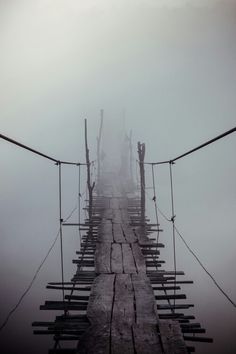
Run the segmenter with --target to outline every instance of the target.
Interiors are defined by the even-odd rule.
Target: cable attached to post
[[[79,229],[80,246],[81,248],[81,244],[82,238],[80,227],[81,219],[81,196],[82,198],[81,191],[81,165],[77,166],[79,167],[78,190],[78,225],[79,223],[78,231]]]
[[[152,171],[152,175],[153,191],[154,195],[152,201],[153,199],[155,210],[156,221],[157,227],[157,239],[156,241],[158,245],[160,231],[159,230],[159,220],[157,208],[157,201],[155,182],[155,177],[154,166],[153,164],[151,165]]]
[[[63,221],[62,216],[62,187],[61,168],[61,163],[59,162],[57,163],[58,167],[58,173],[59,191],[59,214],[60,232],[60,247],[61,265],[61,270],[62,288],[62,296],[64,307],[64,311],[66,315],[65,303],[65,299],[64,280],[64,264],[63,245],[63,238],[62,225]]]
[[[175,216],[176,218],[174,207],[174,198],[173,181],[173,177],[172,168],[173,162],[170,161],[169,164],[170,179],[171,195],[171,207],[172,215],[171,219],[172,225],[172,229],[173,247],[174,267],[174,289],[174,299],[173,303],[174,307],[174,312],[175,310],[175,304],[176,286],[176,246],[175,227]]]

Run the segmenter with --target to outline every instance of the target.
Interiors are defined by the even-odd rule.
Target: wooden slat
[[[132,274],[137,273],[137,271],[133,256],[132,250],[130,246],[130,244],[122,244],[123,263],[123,265],[125,274]]]
[[[98,239],[99,242],[114,242],[112,230],[112,226],[111,221],[107,221],[102,224],[99,232]]]
[[[179,323],[177,321],[167,320],[160,320],[159,324],[160,336],[161,334],[161,339],[165,354],[187,354],[187,350],[183,337]]]
[[[97,274],[106,273],[111,273],[111,266],[110,262],[111,250],[111,243],[106,242],[102,243],[97,243],[96,247],[95,256],[95,271]]]
[[[111,274],[101,274],[95,279],[92,287],[88,305],[87,310],[87,316],[92,324],[102,324],[109,323],[111,318],[111,314],[113,302],[113,292],[114,282],[115,276]]]
[[[138,273],[146,273],[146,266],[145,259],[142,254],[141,250],[138,244],[136,243],[132,243],[131,246],[135,263]]]
[[[213,339],[211,338],[205,337],[189,336],[184,336],[186,335],[183,336],[184,340],[188,341],[199,342],[212,343],[213,341]]]
[[[123,273],[123,263],[122,248],[121,244],[115,243],[112,244],[111,260],[109,260],[111,264],[111,269],[112,273]]]
[[[132,279],[134,290],[136,310],[136,323],[139,324],[145,323],[148,324],[157,324],[158,318],[157,314],[156,303],[152,288],[149,280],[146,276],[142,275],[136,275],[132,274]]]
[[[113,229],[114,241],[117,243],[125,243],[126,241],[126,239],[125,238],[120,224],[113,224]]]
[[[100,324],[94,325],[90,327],[88,331],[80,338],[78,345],[78,350],[77,352],[81,354],[98,354],[100,353],[105,354],[109,354],[110,352],[110,324],[106,324],[102,323]]]
[[[177,309],[187,309],[191,307],[195,307],[194,306],[193,304],[183,304],[167,305],[159,305],[158,303],[157,308],[159,310],[174,309],[174,308]]]
[[[172,295],[174,294],[171,294],[167,295],[156,295],[155,298],[157,300],[164,300],[179,299],[186,299],[186,295],[184,294],[178,294]]]
[[[157,326],[148,324],[144,323],[146,324],[136,324],[132,326],[133,332],[135,351],[136,354],[161,354],[163,353],[159,339],[158,333],[157,330]]]
[[[134,351],[131,326],[135,319],[134,304],[134,299],[133,288],[130,275],[128,274],[120,274],[116,276],[115,289],[115,296],[113,310],[112,318],[111,339],[111,354],[118,354],[122,353],[129,354],[134,354]]]
[[[129,243],[133,243],[137,242],[137,237],[134,233],[132,229],[132,228],[127,225],[122,224],[122,229],[125,236],[126,242]]]
[[[164,244],[160,243],[153,243],[148,240],[147,242],[139,242],[140,246],[140,247],[145,248],[163,248],[165,247]]]

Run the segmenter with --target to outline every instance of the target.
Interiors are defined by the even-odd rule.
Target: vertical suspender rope
[[[63,250],[63,242],[62,235],[63,237],[62,230],[62,221],[63,223],[62,214],[62,190],[61,171],[61,164],[59,161],[58,165],[59,181],[59,211],[60,229],[60,245],[61,263],[61,270],[62,288],[62,292],[63,304],[65,299],[64,294],[64,269]],[[66,313],[65,307],[64,310]]]
[[[175,277],[174,284],[174,297],[176,293],[176,249],[175,230],[175,219],[174,200],[174,196],[173,185],[173,181],[172,166],[173,162],[170,161],[169,165],[170,177],[171,196],[171,203],[172,215],[171,219],[172,225],[173,243],[173,247],[174,265],[174,279]],[[175,297],[173,302],[174,312],[175,310]]]
[[[156,221],[157,225],[157,239],[156,241],[158,245],[159,237],[159,233],[160,235],[159,228],[159,221],[157,209],[156,195],[155,178],[154,166],[153,164],[151,165],[152,169],[152,174],[153,190],[154,195],[153,199],[155,208]]]
[[[82,242],[81,235],[80,225],[81,221],[81,165],[79,163],[79,173],[78,190],[78,217],[79,231],[79,235],[80,241],[79,239],[80,245],[80,249],[81,247],[81,240]]]

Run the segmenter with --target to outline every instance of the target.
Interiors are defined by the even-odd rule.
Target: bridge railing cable
[[[16,304],[12,309],[7,315],[5,319],[0,327],[0,333],[7,324],[10,318],[13,314],[18,308],[27,294],[28,294],[32,287],[39,273],[47,259],[54,247],[60,235],[60,227],[56,235],[56,236],[53,241],[46,254],[42,261],[38,267],[32,278],[32,279],[27,287],[21,296]],[[70,220],[69,219],[74,213],[77,209],[77,205],[69,214],[65,220],[66,221]]]
[[[31,152],[35,154],[45,158],[56,163],[57,164],[61,163],[59,164],[76,165],[74,166],[82,165],[86,165],[86,163],[75,162],[65,161],[61,161],[58,159],[54,158],[39,151],[28,146],[17,141],[2,134],[0,134],[0,138],[6,141]]]
[[[215,278],[206,267],[200,259],[199,256],[196,255],[196,253],[190,246],[187,242],[183,235],[176,226],[174,223],[174,228],[177,234],[180,238],[188,250],[193,256],[196,260],[207,275],[211,278],[213,282],[220,291],[233,306],[236,307],[236,302],[234,302],[226,292],[219,284],[216,280]],[[157,208],[160,214],[167,222],[171,222],[172,224],[172,218],[168,218],[164,212],[158,207]]]
[[[172,164],[176,161],[186,156],[191,154],[196,151],[201,149],[219,140],[235,132],[236,132],[236,127],[233,128],[219,135],[214,138],[209,140],[202,144],[172,159],[168,160],[161,161],[157,162],[144,162],[144,164],[149,165],[156,165],[172,163]]]

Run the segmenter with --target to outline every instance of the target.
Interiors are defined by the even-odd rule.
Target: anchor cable
[[[5,319],[0,328],[0,333],[3,329],[7,324],[10,318],[20,305],[22,301],[27,294],[31,289],[41,269],[46,261],[48,257],[55,245],[59,237],[60,233],[60,227],[59,229],[54,240],[53,240],[52,244],[46,254],[36,271],[33,277],[28,286],[16,304],[13,308],[8,314]],[[68,216],[65,220],[66,221],[68,221],[77,208],[77,205]]]
[[[176,289],[176,244],[175,227],[175,217],[174,200],[174,196],[173,179],[172,164],[170,161],[169,165],[170,179],[171,198],[171,205],[172,215],[171,219],[172,225],[172,230],[173,248],[174,266],[174,285]],[[176,290],[175,288],[174,290],[174,302],[173,300],[174,307],[175,309],[175,300]]]
[[[153,191],[154,195],[152,201],[153,199],[155,209],[155,213],[157,226],[157,243],[158,245],[160,231],[159,230],[159,219],[157,209],[157,203],[156,198],[157,200],[156,193],[155,178],[155,174],[154,167],[155,166],[151,165],[152,171],[152,175]]]
[[[233,301],[225,291],[218,283],[215,278],[203,264],[202,262],[193,250],[189,245],[183,235],[178,229],[175,224],[175,226],[174,227],[177,234],[180,238],[188,250],[193,256],[197,261],[201,267],[205,272],[212,280],[218,289],[235,308],[236,306],[236,302]],[[173,221],[167,217],[162,211],[159,207],[158,209],[160,214],[166,221],[171,222]]]

